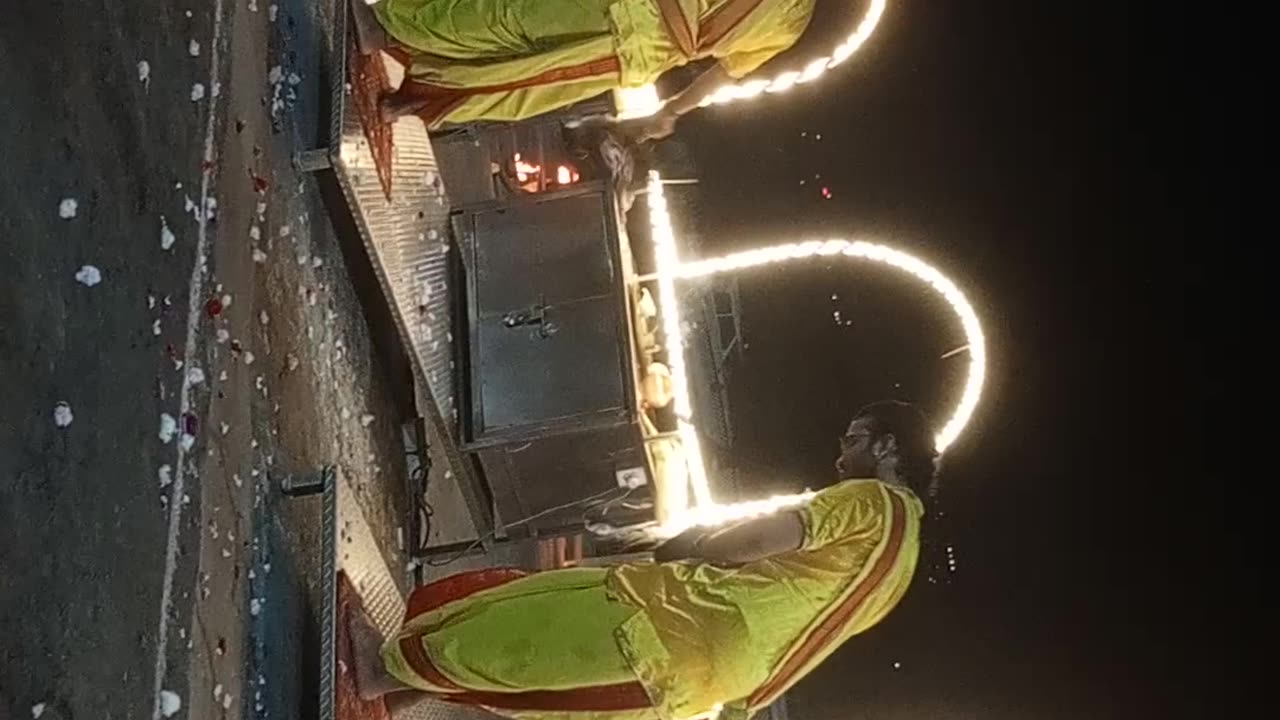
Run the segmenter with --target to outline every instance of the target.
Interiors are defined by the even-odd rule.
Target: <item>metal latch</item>
[[[548,318],[551,306],[541,302],[525,310],[515,311],[504,314],[502,319],[504,327],[511,328],[530,326],[535,326],[536,334],[543,339],[548,338],[558,332],[559,328],[557,324]]]

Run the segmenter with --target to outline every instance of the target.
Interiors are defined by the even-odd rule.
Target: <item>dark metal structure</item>
[[[488,183],[460,182],[451,223],[465,282],[457,316],[465,325],[459,350],[460,437],[463,449],[477,457],[502,519],[507,522],[537,516],[512,530],[513,537],[582,528],[582,507],[549,512],[571,500],[599,495],[613,488],[636,488],[650,483],[638,395],[630,284],[635,271],[619,195],[599,160],[572,155],[561,134],[559,123],[539,122],[493,130],[461,147],[442,141],[439,151],[449,166],[493,169]],[[529,158],[526,167],[541,168],[536,177],[509,177],[509,158]],[[573,169],[574,182],[548,184],[553,168]]]

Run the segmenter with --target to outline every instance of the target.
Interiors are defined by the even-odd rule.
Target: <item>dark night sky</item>
[[[922,253],[966,287],[985,322],[992,356],[989,388],[973,426],[945,460],[943,517],[929,521],[930,553],[908,599],[882,626],[852,641],[793,694],[801,719],[1207,717],[1195,703],[1220,686],[1226,643],[1207,621],[1217,613],[1212,586],[1196,579],[1222,548],[1223,490],[1216,482],[1188,484],[1208,466],[1207,410],[1221,392],[1208,365],[1217,269],[1191,255],[1192,241],[1225,242],[1225,230],[1211,226],[1215,172],[1208,119],[1218,102],[1216,66],[1187,48],[1206,19],[1114,4],[893,0],[882,26],[860,54],[815,88],[686,120],[681,133],[694,149],[702,181],[699,227],[711,247],[726,249],[833,233],[877,238]],[[937,305],[922,304],[912,285],[864,271],[854,274],[819,267],[744,280],[747,350],[732,386],[743,462],[807,480],[828,473],[838,431],[856,405],[888,396],[918,401],[928,409],[948,407],[960,365],[937,359],[960,335]],[[935,585],[928,576],[947,543],[955,547],[959,570]],[[833,308],[855,325],[836,327]]]

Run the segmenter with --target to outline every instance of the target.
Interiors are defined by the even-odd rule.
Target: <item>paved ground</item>
[[[155,2],[30,3],[0,26],[0,79],[9,109],[0,115],[0,143],[7,166],[0,178],[0,375],[6,401],[0,413],[0,570],[7,582],[0,599],[0,717],[25,718],[41,702],[47,718],[153,718],[169,691],[182,703],[178,718],[305,717],[318,577],[318,500],[283,501],[277,490],[280,477],[334,462],[363,489],[364,512],[382,533],[392,567],[404,567],[389,536],[406,510],[399,488],[406,473],[398,426],[406,391],[401,370],[373,341],[341,247],[326,219],[314,181],[291,170],[290,152],[315,140],[321,108],[328,4],[233,0]],[[84,264],[98,268],[101,282],[89,287],[75,279]],[[64,427],[54,422],[57,403],[66,403],[72,418]],[[74,216],[60,217],[62,200],[76,200]]]

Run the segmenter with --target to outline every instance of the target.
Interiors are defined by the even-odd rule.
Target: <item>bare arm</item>
[[[673,133],[678,118],[698,107],[704,98],[726,83],[731,82],[732,78],[724,68],[717,63],[705,71],[684,90],[668,99],[659,111],[652,116],[638,121],[627,121],[633,123],[628,133],[636,143],[665,138]]]
[[[743,564],[799,549],[803,544],[805,532],[804,524],[798,512],[788,511],[751,519],[705,536],[697,544],[695,555],[713,564],[728,566]]]
[[[703,99],[722,86],[734,80],[719,63],[715,63],[700,75],[688,86],[683,90],[670,98],[663,107],[663,112],[667,112],[677,117],[686,114],[699,106]]]

